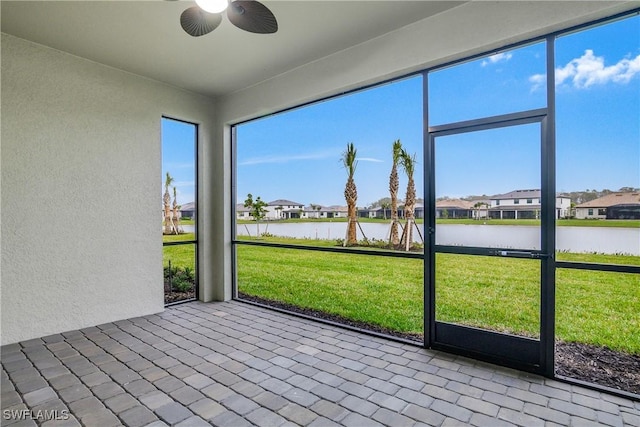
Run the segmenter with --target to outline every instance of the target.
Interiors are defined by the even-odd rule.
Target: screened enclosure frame
[[[200,300],[199,283],[199,273],[198,250],[199,243],[198,234],[198,222],[200,221],[198,197],[199,182],[199,165],[198,158],[199,134],[199,124],[192,122],[165,115],[161,118],[189,125],[194,126],[194,139],[193,143],[194,157],[194,180],[195,184],[194,188],[195,210],[194,209],[195,220],[194,239],[169,242],[163,242],[163,251],[165,247],[193,245],[194,249],[194,297],[167,303],[166,300],[164,306],[167,307],[192,301]]]
[[[424,187],[425,214],[424,223],[425,246],[423,254],[324,247],[262,242],[250,242],[236,239],[236,152],[237,138],[236,127],[253,120],[242,121],[231,125],[231,160],[232,168],[231,181],[232,273],[232,296],[238,299],[237,268],[237,247],[241,245],[253,245],[294,250],[317,251],[403,258],[424,258],[424,276],[423,280],[424,298],[424,347],[445,350],[534,373],[636,399],[637,395],[599,385],[557,375],[555,371],[556,273],[557,269],[572,269],[640,274],[640,266],[562,261],[556,260],[556,92],[555,84],[556,56],[556,38],[591,27],[638,15],[640,8],[632,11],[597,20],[476,55],[421,71],[353,90],[349,94],[413,76],[422,75],[423,95],[423,151],[424,179],[428,181]],[[510,363],[503,358],[481,355],[472,349],[462,349],[440,344],[434,338],[436,333],[435,304],[435,253],[448,253],[497,256],[485,248],[468,247],[464,248],[435,244],[435,204],[434,171],[431,167],[433,160],[433,138],[448,133],[505,127],[526,123],[539,123],[541,127],[541,178],[542,206],[540,230],[541,249],[530,251],[522,256],[539,259],[541,263],[540,280],[540,338],[537,350],[537,363]],[[428,87],[430,73],[493,54],[540,42],[545,42],[546,62],[546,106],[542,108],[429,127],[429,110]],[[300,105],[277,112],[281,113],[345,95],[345,93]],[[347,325],[340,325],[350,329],[355,329]],[[398,339],[387,335],[388,339]]]

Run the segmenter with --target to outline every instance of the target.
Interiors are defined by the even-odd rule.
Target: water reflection
[[[540,250],[540,228],[531,226],[437,224],[436,244],[441,245],[513,248]],[[556,241],[557,251],[584,253],[623,254],[640,256],[640,228],[586,227],[557,227]],[[289,237],[303,239],[322,239],[331,240],[344,239],[347,225],[345,222],[308,222],[306,223],[260,223],[260,232],[282,237]],[[390,224],[362,222],[361,227],[367,239],[388,240]],[[237,236],[256,236],[256,224],[237,224]],[[420,232],[424,235],[423,225],[419,223]],[[363,239],[362,233],[358,229],[358,238]]]

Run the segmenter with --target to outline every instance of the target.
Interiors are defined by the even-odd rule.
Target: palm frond
[[[412,178],[414,174],[415,168],[416,163],[417,165],[416,154],[411,155],[403,148],[400,155],[400,163],[406,173],[408,177]]]
[[[174,178],[170,176],[170,173],[168,172],[166,172],[165,188],[168,193],[169,187],[170,186],[174,180]]]
[[[401,155],[403,150],[402,145],[400,140],[399,139],[393,142],[392,153],[393,164],[396,165],[399,163]]]
[[[357,150],[353,143],[348,143],[346,149],[343,153],[341,159],[344,168],[347,170],[349,177],[353,177],[357,166],[357,162],[356,158],[357,154]]]

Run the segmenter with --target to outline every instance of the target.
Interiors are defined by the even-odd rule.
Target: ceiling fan
[[[218,27],[222,21],[222,14],[226,11],[227,17],[232,24],[241,29],[252,33],[263,34],[275,33],[278,29],[277,20],[271,11],[261,3],[255,0],[196,0],[197,6],[187,8],[180,16],[180,23],[185,32],[194,37],[198,37],[209,33]]]

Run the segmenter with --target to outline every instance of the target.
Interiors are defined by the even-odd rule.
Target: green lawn
[[[195,266],[195,244],[184,244],[186,245],[164,246],[163,249],[163,266],[167,267],[170,259],[173,267],[188,267],[194,270]],[[194,233],[186,233],[188,234],[176,235],[167,235],[163,236],[163,242],[172,242],[193,240],[195,237]]]
[[[237,245],[238,290],[247,294],[323,311],[402,332],[422,334],[423,330],[423,261],[419,259],[396,258],[254,246]],[[436,319],[509,332],[525,336],[537,336],[539,329],[539,261],[450,254],[437,254]],[[557,276],[557,335],[558,339],[602,345],[640,355],[640,283],[638,275],[630,274],[559,269]],[[611,262],[640,265],[640,257],[587,254],[564,254],[568,258],[586,262]],[[336,244],[330,241],[313,241],[313,246]],[[283,239],[267,239],[284,243]]]
[[[462,324],[475,327],[483,327],[530,337],[539,337],[539,322],[540,301],[539,294],[540,260],[535,260],[451,254],[436,254],[436,320]]]
[[[421,333],[423,320],[422,305],[423,289],[415,284],[422,283],[422,259],[403,259],[350,254],[332,253],[237,245],[238,290],[252,295],[336,314],[355,320],[387,327],[397,331]]]

